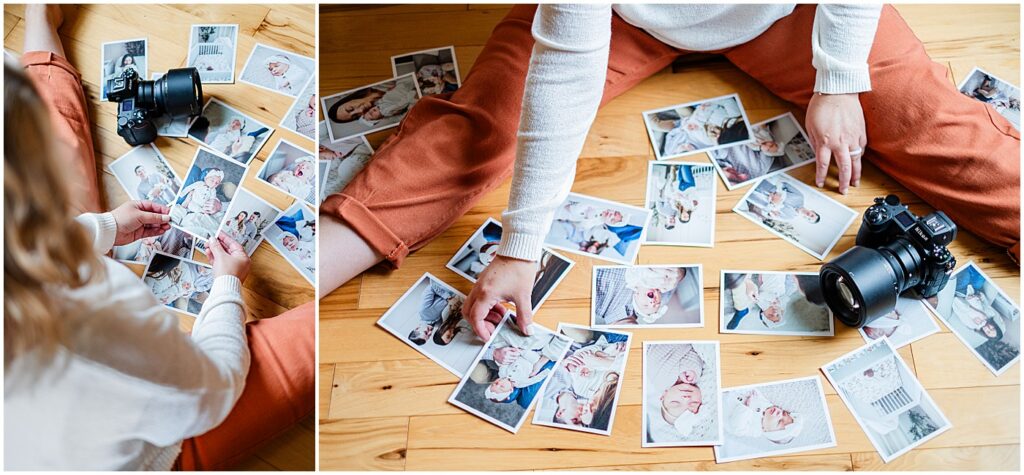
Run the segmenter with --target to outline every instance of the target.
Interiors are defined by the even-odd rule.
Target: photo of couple
[[[753,135],[739,96],[735,94],[671,106],[665,108],[643,112],[643,117],[657,160],[665,160],[713,150],[750,141]]]
[[[722,270],[720,332],[726,333],[765,334],[805,336],[832,336],[834,331],[832,313],[826,305],[820,287],[818,274],[813,272],[802,273],[769,271],[730,271]]]
[[[643,349],[643,384],[642,421],[643,447],[703,446],[720,445],[723,439],[721,377],[719,341],[645,341]]]
[[[569,193],[565,201],[556,209],[551,227],[543,243],[557,249],[625,264],[632,264],[635,260],[645,233],[650,214],[649,210],[579,194]]]
[[[592,294],[591,324],[598,328],[626,328],[635,327],[690,328],[703,326],[703,293],[701,265],[657,265],[653,266],[594,266]]]
[[[251,256],[263,239],[264,230],[276,220],[281,211],[263,199],[241,187],[225,213],[225,219],[219,230],[238,242],[245,250],[246,254]]]
[[[791,112],[752,125],[753,141],[716,150],[709,153],[712,162],[720,174],[727,189],[733,190],[770,175],[786,171],[814,161],[815,155],[806,134]]]

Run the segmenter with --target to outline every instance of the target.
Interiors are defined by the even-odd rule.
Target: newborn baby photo
[[[345,91],[322,98],[323,111],[328,124],[328,132],[332,142],[335,142],[386,129],[396,127],[421,96],[415,75],[411,73],[356,89]]]
[[[203,240],[209,239],[219,227],[246,171],[246,166],[233,160],[216,155],[201,147],[196,150],[192,164],[189,168],[183,185],[170,208],[171,223]]]
[[[967,96],[990,105],[1001,115],[1007,119],[1019,132],[1020,128],[1020,89],[1016,86],[993,75],[977,67],[976,66],[958,87],[961,93]]]
[[[157,252],[153,256],[144,273],[144,282],[152,291],[158,302],[180,312],[193,316],[198,315],[212,287],[214,279],[213,267],[189,259]]]
[[[631,264],[635,261],[649,221],[650,211],[646,209],[570,192],[566,199],[555,211],[554,218],[544,244],[557,249],[623,264]]]
[[[317,127],[317,117],[318,95],[314,89],[315,81],[309,81],[309,83],[300,95],[296,97],[295,101],[287,112],[279,125],[284,129],[289,130],[314,141]]]
[[[453,46],[402,54],[391,58],[393,74],[395,78],[410,73],[415,73],[419,89],[424,96],[452,92],[458,89],[461,83],[457,62]]]
[[[651,220],[644,244],[660,245],[713,247],[716,210],[716,192],[713,168],[709,165],[696,163],[661,163],[652,161],[649,165],[647,183],[646,206],[651,212]]]
[[[238,24],[205,24],[203,25],[192,25],[190,32],[187,67],[193,67],[197,69],[203,84],[229,84],[234,82],[234,74],[236,61]]]
[[[129,244],[113,247],[113,258],[125,262],[137,264],[148,264],[152,257],[158,252],[179,257],[192,258],[194,237],[178,228],[173,226],[169,230],[159,236],[145,237]]]
[[[295,98],[306,88],[308,82],[313,78],[315,70],[315,62],[312,58],[262,44],[257,44],[252,50],[240,75],[239,80],[244,83],[250,84],[261,88]]]
[[[826,305],[820,288],[818,274],[813,272],[743,271],[731,271],[723,270],[721,274],[720,331],[726,333],[808,336],[832,336],[834,332],[832,313]]]
[[[644,341],[643,353],[642,447],[700,446],[720,445],[723,439],[721,380],[719,345],[718,341]]]
[[[858,330],[866,343],[883,338],[888,338],[891,344],[897,349],[921,339],[940,330],[925,302],[919,299],[905,296],[899,296],[895,308],[889,313],[868,322]]]
[[[303,205],[301,201],[296,201],[287,209],[281,213],[277,219],[264,233],[266,239],[310,284],[314,283],[316,264],[315,246],[317,221],[316,214]]]
[[[323,181],[320,196],[321,203],[329,195],[343,191],[348,184],[372,159],[373,149],[365,136],[359,136],[336,142],[331,142],[328,132],[326,121],[321,121],[319,127],[319,147],[318,154],[321,161],[329,161],[326,177],[322,177]]]
[[[316,206],[317,164],[312,153],[282,138],[270,154],[258,172],[257,178],[268,183],[283,192],[307,203],[311,206]]]
[[[753,125],[752,129],[754,140],[747,143],[719,149],[709,153],[712,162],[720,174],[727,189],[732,190],[745,186],[759,179],[804,165],[815,161],[815,155],[806,134],[792,113],[787,113]]]
[[[657,160],[663,160],[711,151],[724,147],[748,142],[754,137],[738,94],[724,96],[671,106],[654,110],[644,111],[642,114]]]
[[[704,320],[702,274],[702,265],[610,266],[593,266],[591,325],[597,328],[635,328],[639,327],[684,328],[702,327]]]
[[[173,202],[174,198],[181,186],[181,182],[167,161],[154,144],[136,146],[131,150],[109,164],[108,168],[125,190],[130,198],[136,200],[147,200],[167,206]]]
[[[202,115],[196,118],[190,126],[188,136],[217,153],[242,163],[248,163],[262,147],[272,133],[272,128],[215,98],[210,98],[204,107]]]

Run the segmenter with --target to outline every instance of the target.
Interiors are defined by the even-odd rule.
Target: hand
[[[113,210],[111,214],[114,218],[117,230],[114,245],[123,245],[131,243],[143,238],[161,235],[170,229],[170,221],[169,210],[167,206],[144,200],[134,200],[124,203]]]
[[[479,275],[478,280],[467,297],[464,306],[464,312],[477,335],[487,341],[496,327],[496,323],[485,320],[489,311],[504,301],[510,301],[515,304],[519,329],[526,335],[532,334],[529,327],[532,322],[532,307],[531,294],[538,263],[497,255],[488,267]]]
[[[502,365],[511,363],[517,359],[521,354],[521,349],[514,347],[502,347],[494,350],[494,361],[497,363]]]
[[[808,106],[806,119],[807,131],[813,148],[816,154],[816,183],[819,188],[824,186],[831,158],[834,157],[839,169],[838,184],[840,193],[846,194],[849,185],[859,186],[861,175],[861,159],[867,143],[864,117],[858,94],[814,94]]]
[[[230,275],[237,277],[240,281],[244,281],[249,271],[251,262],[243,247],[236,241],[221,231],[217,236],[207,241],[206,257],[213,266],[215,277]]]

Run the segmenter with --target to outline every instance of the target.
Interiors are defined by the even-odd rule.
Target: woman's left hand
[[[132,200],[121,205],[111,211],[116,223],[117,229],[114,245],[125,245],[146,237],[157,236],[161,235],[170,229],[170,221],[169,210],[167,206],[144,200]]]
[[[861,174],[861,160],[867,143],[864,117],[858,94],[816,94],[812,96],[808,106],[806,120],[807,131],[813,148],[816,154],[816,183],[819,188],[823,187],[828,174],[830,160],[834,157],[839,170],[838,183],[839,192],[845,195],[850,185],[859,186]]]

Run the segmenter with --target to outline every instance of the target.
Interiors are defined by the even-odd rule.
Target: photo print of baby
[[[720,463],[803,452],[836,446],[836,440],[822,385],[818,376],[722,389],[724,437],[723,444],[714,447],[716,462]]]
[[[532,336],[522,335],[512,320],[514,315],[499,325],[449,399],[450,403],[513,433],[518,431],[555,370],[559,366],[571,343],[568,337],[556,333],[535,323],[531,325]]]
[[[294,98],[299,96],[313,78],[315,70],[315,61],[311,58],[262,44],[257,44],[251,52],[239,77],[240,82],[249,84]]]
[[[217,155],[201,147],[196,152],[183,184],[170,207],[171,223],[202,240],[206,240],[213,236],[221,223],[246,171],[246,165]]]
[[[240,244],[248,255],[252,255],[264,237],[264,232],[270,224],[275,222],[282,211],[244,188],[240,188],[228,208],[224,220],[219,229]]]
[[[234,82],[234,74],[236,61],[238,24],[203,24],[191,26],[189,43],[188,56],[186,67],[193,67],[197,69],[203,84],[229,84]]]
[[[322,107],[328,126],[328,133],[333,143],[377,131],[395,128],[421,96],[414,73],[410,73],[405,75],[358,88],[327,96],[322,99]]]
[[[319,127],[319,160],[324,161],[329,161],[328,169],[322,185],[320,196],[321,203],[329,195],[341,192],[356,175],[360,171],[370,162],[374,151],[365,136],[359,136],[332,143],[327,130],[327,121],[321,121]]]
[[[890,461],[950,429],[952,425],[925,390],[886,337],[867,344],[824,366],[822,370],[886,464]]]
[[[723,270],[721,274],[720,333],[805,336],[834,336],[833,315],[826,304],[819,283],[817,272],[740,271]]]
[[[646,209],[570,192],[565,201],[555,210],[554,219],[544,243],[553,248],[587,256],[599,258],[622,264],[631,264],[635,261],[649,221],[650,211]]]
[[[113,258],[123,262],[138,264],[148,264],[151,258],[158,252],[179,257],[192,258],[194,237],[178,228],[173,226],[169,230],[158,236],[146,237],[125,245],[113,247]]]
[[[584,326],[560,323],[557,332],[572,339],[568,353],[556,368],[542,394],[533,418],[534,424],[592,433],[610,436],[630,348],[631,333],[593,330]]]
[[[720,357],[719,343],[715,341],[644,341],[643,350],[642,447],[700,446],[721,445],[723,438]]]
[[[262,147],[271,135],[274,129],[215,98],[210,98],[205,105],[201,116],[194,119],[189,129],[188,136],[222,156],[228,157],[241,163],[248,163]]]
[[[960,84],[958,88],[960,92],[967,96],[990,105],[1013,125],[1015,129],[1020,130],[1020,89],[1012,84],[997,77],[979,68],[975,67]]]
[[[257,178],[268,183],[283,192],[307,203],[312,206],[316,206],[317,170],[317,164],[312,153],[286,140],[281,139],[270,154],[258,172]]]
[[[109,82],[116,78],[121,77],[124,71],[131,69],[135,71],[140,79],[146,79],[148,75],[148,42],[146,38],[125,40],[103,43],[101,46],[102,56],[101,60],[100,101],[106,101],[109,88]]]
[[[189,117],[174,118],[168,115],[163,115],[158,117],[152,118],[153,123],[157,130],[157,135],[167,137],[183,138],[188,136],[188,132],[191,121]],[[165,73],[152,73],[151,80],[155,81],[162,77]]]
[[[789,170],[815,161],[815,154],[804,131],[792,113],[787,113],[756,124],[752,125],[753,141],[716,150],[709,153],[713,164],[722,178],[725,185],[730,191],[752,183],[758,179]]]
[[[895,308],[889,313],[868,322],[862,327],[857,330],[867,343],[884,337],[888,338],[891,344],[897,349],[919,340],[941,330],[923,301],[915,298],[900,296],[897,300]]]
[[[311,284],[313,284],[316,266],[315,246],[316,230],[316,214],[304,206],[301,201],[296,201],[289,208],[282,212],[274,223],[264,231],[264,238]]]
[[[279,125],[284,129],[289,130],[305,137],[311,140],[315,140],[315,135],[317,127],[317,115],[318,95],[314,89],[315,81],[310,81],[301,94],[297,97]],[[327,134],[325,131],[321,140],[326,140]]]
[[[761,180],[748,191],[732,210],[810,254],[820,260],[825,258],[857,216],[857,212],[830,198],[819,191],[785,174],[779,174]]]
[[[470,237],[449,261],[445,267],[476,284],[478,276],[491,262],[495,256],[501,239],[502,227],[500,222],[492,218],[489,219]],[[539,268],[536,275],[531,296],[532,309],[536,311],[550,295],[575,264],[564,257],[547,249],[543,249],[539,262]]]
[[[144,282],[152,291],[158,302],[180,312],[197,317],[214,283],[213,267],[188,259],[157,252],[152,258],[144,273]]]
[[[161,205],[170,206],[182,183],[163,155],[154,144],[148,144],[135,147],[109,164],[108,168],[125,190],[129,197],[134,200],[148,200]]]
[[[642,116],[657,159],[664,160],[708,151],[748,142],[754,137],[738,94],[724,96],[696,101],[643,112]]]
[[[453,92],[461,86],[460,76],[453,46],[439,48],[398,55],[391,58],[393,76],[397,77],[411,73],[415,73],[420,92],[425,96]]]
[[[425,272],[376,323],[396,337],[459,378],[463,377],[472,366],[483,345],[461,313],[465,295],[430,274]],[[486,319],[498,327],[505,316],[493,307]]]
[[[646,327],[669,328],[689,328],[704,327],[704,318],[702,276],[702,265],[691,265],[605,266],[594,266],[591,305],[591,325],[596,328],[629,328]]]
[[[645,207],[651,211],[651,222],[643,244],[710,247],[714,246],[714,232],[716,209],[716,187],[713,168],[707,164],[674,162],[664,163],[653,161],[649,163]]]
[[[990,371],[999,376],[1020,359],[1020,307],[1004,292],[973,262],[968,262],[957,270],[950,278],[946,286],[935,297],[925,300],[952,333],[956,335]]]

